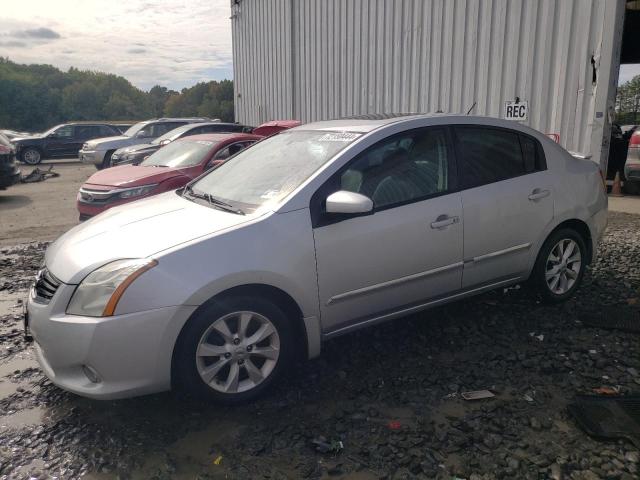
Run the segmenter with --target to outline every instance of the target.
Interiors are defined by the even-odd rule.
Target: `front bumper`
[[[61,284],[48,305],[37,301],[32,288],[27,304],[29,328],[34,340],[37,359],[46,376],[55,384],[64,389],[89,398],[110,400],[158,392],[171,389],[171,359],[176,339],[182,327],[196,307],[188,306],[175,306],[101,318],[67,315],[65,311],[76,285]],[[88,367],[99,378],[91,380],[85,372]]]
[[[78,152],[78,156],[81,162],[84,163],[98,165],[102,164],[104,159],[105,151],[93,150],[82,150],[82,149]]]

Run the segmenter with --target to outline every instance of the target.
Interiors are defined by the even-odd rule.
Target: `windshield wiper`
[[[231,205],[216,198],[209,194],[208,195],[208,199],[209,203],[222,210],[237,214],[244,215],[246,214],[243,210],[236,208]]]
[[[245,215],[245,212],[240,209],[235,208],[229,204],[217,199],[213,197],[207,193],[194,191],[191,185],[186,185],[184,191],[188,194],[193,197],[205,200],[212,206],[221,210],[236,214]]]

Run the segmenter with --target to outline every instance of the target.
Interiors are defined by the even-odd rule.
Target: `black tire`
[[[260,396],[281,376],[292,366],[294,357],[294,335],[289,320],[281,308],[270,300],[258,297],[233,296],[212,301],[202,306],[190,319],[180,335],[175,347],[172,370],[173,385],[198,398],[230,405],[248,402]],[[244,311],[254,312],[267,319],[274,326],[279,338],[279,355],[271,372],[259,383],[248,390],[234,393],[225,393],[217,390],[210,385],[215,383],[221,389],[223,384],[215,378],[208,385],[198,372],[197,356],[196,352],[203,337],[213,324],[231,314]],[[241,381],[246,383],[249,379],[246,363],[239,367]],[[223,356],[211,357],[210,367],[213,363],[223,360]],[[220,369],[220,375],[224,378],[224,370]],[[229,364],[233,363],[235,359],[230,359]],[[238,346],[238,351],[244,347]],[[234,363],[241,363],[242,359]]]
[[[22,162],[29,165],[36,165],[41,163],[42,159],[42,155],[41,151],[37,148],[33,147],[27,147],[20,153]]]
[[[632,195],[639,195],[640,193],[640,184],[634,181],[626,180],[624,183],[624,189],[625,193]]]
[[[584,238],[576,231],[570,228],[563,228],[553,232],[547,239],[540,250],[530,280],[532,284],[539,292],[543,300],[547,303],[559,303],[567,300],[572,297],[581,284],[587,264],[588,256],[588,252]],[[552,250],[562,241],[570,240],[574,242],[573,252],[578,248],[580,252],[580,264],[579,269],[572,285],[563,293],[558,293],[552,290],[552,288],[547,282],[547,274],[548,268],[553,268],[554,264],[549,260]],[[571,253],[570,258],[576,254]],[[566,279],[570,278],[565,274]],[[575,262],[570,265],[575,266]],[[565,271],[570,269],[565,267]]]
[[[105,155],[101,164],[97,164],[96,167],[99,170],[105,169],[111,167],[111,158],[115,150],[110,150],[105,153]]]

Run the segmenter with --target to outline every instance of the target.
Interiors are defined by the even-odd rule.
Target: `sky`
[[[16,0],[3,3],[0,13],[0,55],[19,63],[47,63],[66,71],[71,66],[84,70],[96,70],[123,76],[140,88],[147,90],[157,84],[178,90],[191,86],[200,81],[219,80],[232,77],[232,61],[230,7],[228,0]]]
[[[618,84],[620,85],[630,80],[634,77],[640,74],[640,64],[628,64],[620,66],[619,79]]]
[[[73,66],[83,70],[96,70],[124,76],[136,86],[146,90],[157,84],[178,90],[191,86],[200,81],[219,80],[232,77],[232,59],[230,11],[230,0],[15,0],[3,3],[0,16],[0,55],[19,63],[48,63],[65,70]],[[640,64],[621,66],[619,80],[621,84],[640,74]]]

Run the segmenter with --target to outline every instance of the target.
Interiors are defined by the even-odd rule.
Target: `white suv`
[[[111,167],[111,156],[117,150],[124,147],[145,143],[157,138],[174,129],[190,123],[213,121],[204,117],[202,118],[162,118],[153,120],[149,120],[137,123],[126,130],[122,135],[100,138],[84,143],[78,154],[80,162],[94,164],[98,170]]]
[[[114,208],[70,230],[47,249],[45,265],[28,299],[27,327],[32,330],[41,367],[56,385],[90,398],[109,399],[162,391],[177,385],[219,401],[231,403],[254,398],[285,372],[297,353],[317,357],[324,340],[370,325],[489,290],[530,280],[547,301],[562,301],[574,294],[607,223],[607,200],[597,164],[575,158],[543,134],[515,123],[482,117],[423,115],[387,118],[341,120],[304,125],[263,140],[182,189]]]

